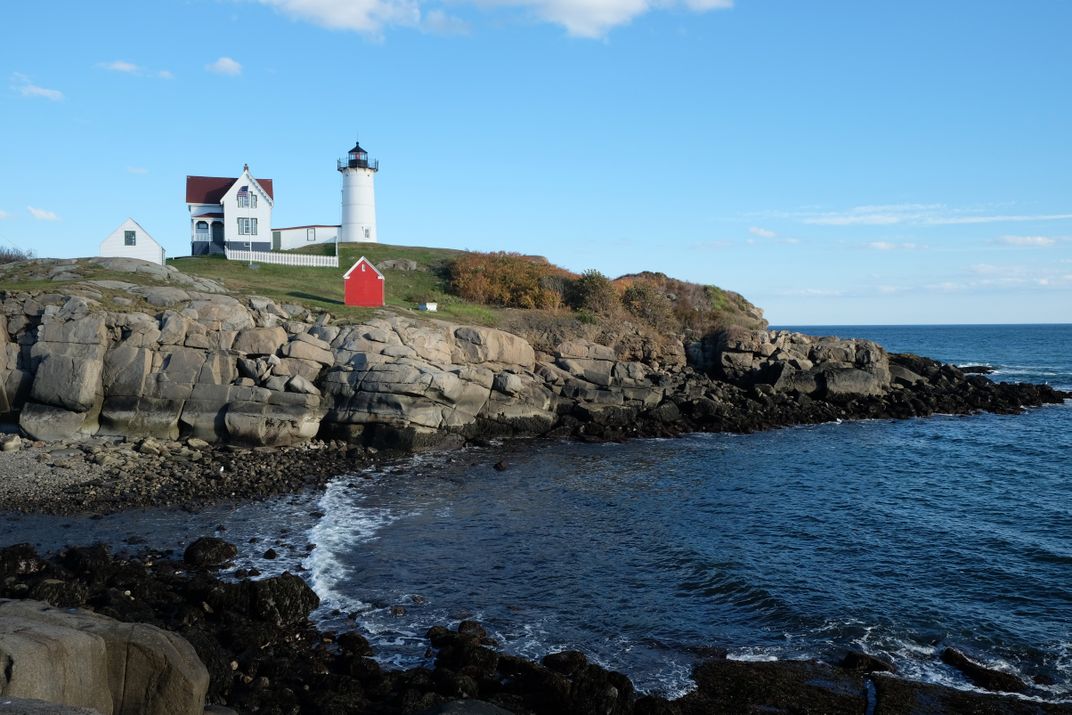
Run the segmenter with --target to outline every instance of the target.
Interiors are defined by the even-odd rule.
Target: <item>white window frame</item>
[[[258,235],[258,218],[238,217],[238,235]]]
[[[124,230],[124,246],[137,246],[136,230]]]

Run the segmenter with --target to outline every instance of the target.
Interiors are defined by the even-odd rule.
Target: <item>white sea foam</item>
[[[304,565],[309,571],[311,586],[321,599],[322,607],[335,608],[348,612],[368,610],[369,605],[338,589],[338,584],[345,582],[350,574],[345,562],[345,555],[352,552],[355,546],[374,539],[379,531],[403,516],[388,509],[365,507],[360,504],[361,494],[350,487],[344,478],[329,483],[319,503],[320,509],[324,514],[309,532],[309,540],[317,546],[305,560]]]

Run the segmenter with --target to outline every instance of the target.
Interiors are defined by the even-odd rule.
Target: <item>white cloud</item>
[[[229,76],[237,76],[241,74],[242,70],[242,64],[229,57],[223,56],[214,62],[205,66],[206,70],[213,73]]]
[[[34,84],[27,76],[16,72],[11,75],[11,89],[26,97],[40,97],[54,101],[62,101],[64,97],[63,93],[58,90],[45,88]]]
[[[928,222],[934,225],[949,225],[995,223],[1054,221],[1072,220],[1072,212],[1063,214],[993,215],[969,216],[960,216],[940,217]]]
[[[750,234],[763,238],[774,238],[778,235],[775,231],[753,226],[748,229]]]
[[[907,242],[895,243],[897,242],[875,241],[867,244],[868,247],[874,250],[884,251],[901,250],[914,250],[919,248],[918,244]]]
[[[55,212],[30,206],[27,206],[27,209],[32,216],[37,220],[50,221],[58,221],[59,217]]]
[[[695,250],[720,250],[728,248],[733,244],[727,240],[710,240],[708,241],[697,242],[690,245],[689,248]]]
[[[838,297],[843,296],[847,293],[844,290],[836,289],[806,288],[801,289],[795,289],[779,291],[777,295],[788,297]]]
[[[10,218],[10,214],[6,211],[2,210],[0,210],[0,220],[5,220],[9,218]]]
[[[469,24],[459,18],[447,14],[441,10],[432,10],[425,15],[421,23],[422,29],[435,34],[446,35],[464,35],[470,32]]]
[[[806,224],[839,226],[880,225],[896,225],[901,224],[931,226],[1053,221],[1072,220],[1072,213],[1034,214],[1000,214],[977,208],[954,208],[939,204],[890,204],[860,206],[841,211],[807,212],[788,215]]]
[[[140,175],[144,175],[149,173],[147,169],[143,167],[137,167],[131,166],[127,168],[127,172],[131,174]]]
[[[1024,247],[1048,247],[1056,244],[1056,239],[1044,236],[1020,236],[1008,235],[1000,238],[999,241],[1008,245]]]
[[[570,34],[578,37],[599,38],[615,27],[628,23],[637,17],[656,9],[683,7],[693,12],[702,12],[733,7],[733,0],[461,0],[482,9],[501,8],[514,8],[528,11],[540,20],[560,25]],[[422,0],[258,0],[263,4],[269,5],[294,18],[311,22],[330,28],[377,34],[386,26],[409,26],[436,30],[447,17],[439,10],[430,10],[425,18],[422,12]],[[459,22],[451,19],[451,27]]]
[[[142,69],[138,65],[121,60],[115,60],[115,61],[99,64],[102,68],[117,72],[129,74],[138,74],[142,73]]]
[[[98,64],[98,67],[114,72],[133,76],[146,77],[154,77],[162,79],[171,79],[174,75],[168,70],[153,71],[139,65],[123,60],[115,60],[110,62],[103,62]]]

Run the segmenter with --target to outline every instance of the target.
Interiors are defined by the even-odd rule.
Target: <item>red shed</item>
[[[343,275],[344,282],[345,304],[349,306],[374,307],[382,307],[385,303],[385,288],[384,277],[374,265],[363,256]]]

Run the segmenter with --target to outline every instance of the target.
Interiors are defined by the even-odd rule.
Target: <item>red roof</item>
[[[187,176],[186,189],[186,203],[218,204],[231,186],[237,181],[238,177],[221,177]],[[255,179],[274,202],[273,179]]]

